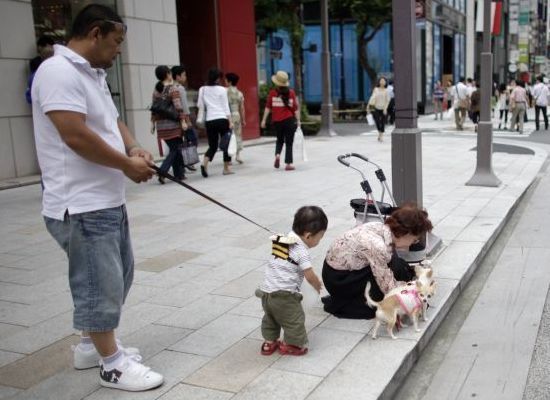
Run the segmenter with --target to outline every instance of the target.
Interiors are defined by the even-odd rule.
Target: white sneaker
[[[92,368],[99,367],[100,358],[101,357],[93,345],[90,350],[86,350],[79,344],[72,347],[74,354],[74,368],[79,370]],[[139,355],[139,349],[132,347],[127,348],[123,347],[118,339],[116,341],[119,349],[126,355],[131,356],[135,355]]]
[[[104,365],[100,364],[100,385],[111,388],[129,391],[143,391],[155,388],[161,385],[164,380],[163,376],[153,371],[148,367],[141,364],[141,356],[126,356],[119,368],[116,368],[108,371],[104,369]]]

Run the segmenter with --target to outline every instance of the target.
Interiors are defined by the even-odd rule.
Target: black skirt
[[[323,299],[325,311],[339,318],[360,319],[371,319],[375,317],[375,309],[370,308],[366,303],[365,295],[364,294],[367,282],[371,282],[371,288],[370,295],[373,300],[378,301],[382,300],[384,296],[377,283],[372,273],[370,266],[358,270],[348,271],[337,270],[331,267],[325,260],[322,272],[322,276],[325,287],[331,296]],[[401,281],[409,281],[415,278],[414,269],[410,267],[408,263],[394,253],[388,266],[393,272],[395,279]]]

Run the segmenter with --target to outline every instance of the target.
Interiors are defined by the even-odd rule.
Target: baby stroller
[[[350,205],[354,211],[354,217],[358,225],[368,222],[379,221],[384,222],[385,218],[391,214],[397,207],[395,201],[387,183],[386,177],[381,167],[364,156],[356,153],[351,153],[337,156],[338,161],[345,166],[355,170],[362,176],[361,188],[365,193],[365,198],[358,198],[350,200]],[[379,201],[375,200],[371,186],[362,170],[354,166],[347,160],[353,157],[357,158],[365,162],[373,165],[378,169],[374,172],[380,182],[382,189],[381,197]],[[391,203],[383,202],[387,190]]]
[[[369,222],[379,221],[383,222],[397,207],[396,203],[388,184],[384,173],[380,166],[361,154],[352,153],[338,156],[337,160],[346,167],[356,170],[362,177],[361,187],[365,194],[365,198],[356,198],[350,200],[350,205],[354,212],[354,217],[357,225]],[[373,172],[379,181],[382,189],[380,200],[375,200],[371,186],[362,170],[352,165],[350,158],[356,158],[374,166],[377,169]],[[426,255],[426,243],[416,243],[409,247],[408,251],[401,250],[397,250],[399,256],[410,263],[417,263],[425,259]],[[389,203],[384,201],[386,190],[389,198]],[[426,241],[429,241],[430,233],[426,237]]]

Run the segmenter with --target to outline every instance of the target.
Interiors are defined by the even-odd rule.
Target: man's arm
[[[142,182],[151,178],[155,171],[150,167],[151,162],[142,157],[133,156],[129,157],[115,150],[85,125],[85,114],[69,111],[51,111],[46,114],[57,129],[63,141],[76,153],[87,160],[100,165],[121,170],[127,176],[135,182]],[[122,135],[126,148],[130,145],[135,142],[127,130]]]
[[[126,152],[128,156],[138,156],[144,158],[148,161],[153,162],[153,157],[148,151],[143,149],[141,146],[134,138],[131,134],[126,124],[120,120],[117,121],[118,125],[123,141],[125,145]]]

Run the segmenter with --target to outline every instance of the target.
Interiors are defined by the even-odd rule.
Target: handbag
[[[228,151],[229,145],[231,139],[232,133],[233,132],[229,131],[222,136],[221,137],[219,144],[219,149],[225,152],[226,151]]]
[[[233,157],[234,156],[237,154],[237,143],[236,136],[233,134],[230,135],[230,140],[228,145],[228,149],[227,151],[229,156]]]
[[[206,107],[204,103],[203,94],[203,88],[199,88],[199,98],[197,102],[199,105],[197,113],[196,124],[197,128],[203,129],[205,128],[206,118]]]
[[[191,166],[200,162],[199,157],[198,150],[196,145],[188,144],[189,145],[184,145],[181,150],[181,152],[183,160],[183,164],[186,166]]]
[[[302,160],[302,161],[307,162],[308,160],[307,153],[306,153],[304,136],[301,127],[297,127],[297,128],[294,135],[294,144],[296,147],[297,153],[301,156]]]
[[[367,121],[367,124],[370,125],[375,125],[375,123],[373,115],[370,113],[368,113],[366,117]]]
[[[160,119],[165,119],[174,121],[178,121],[180,120],[178,111],[176,109],[168,92],[169,86],[165,87],[161,96],[154,99],[150,107],[151,113],[156,117]]]

